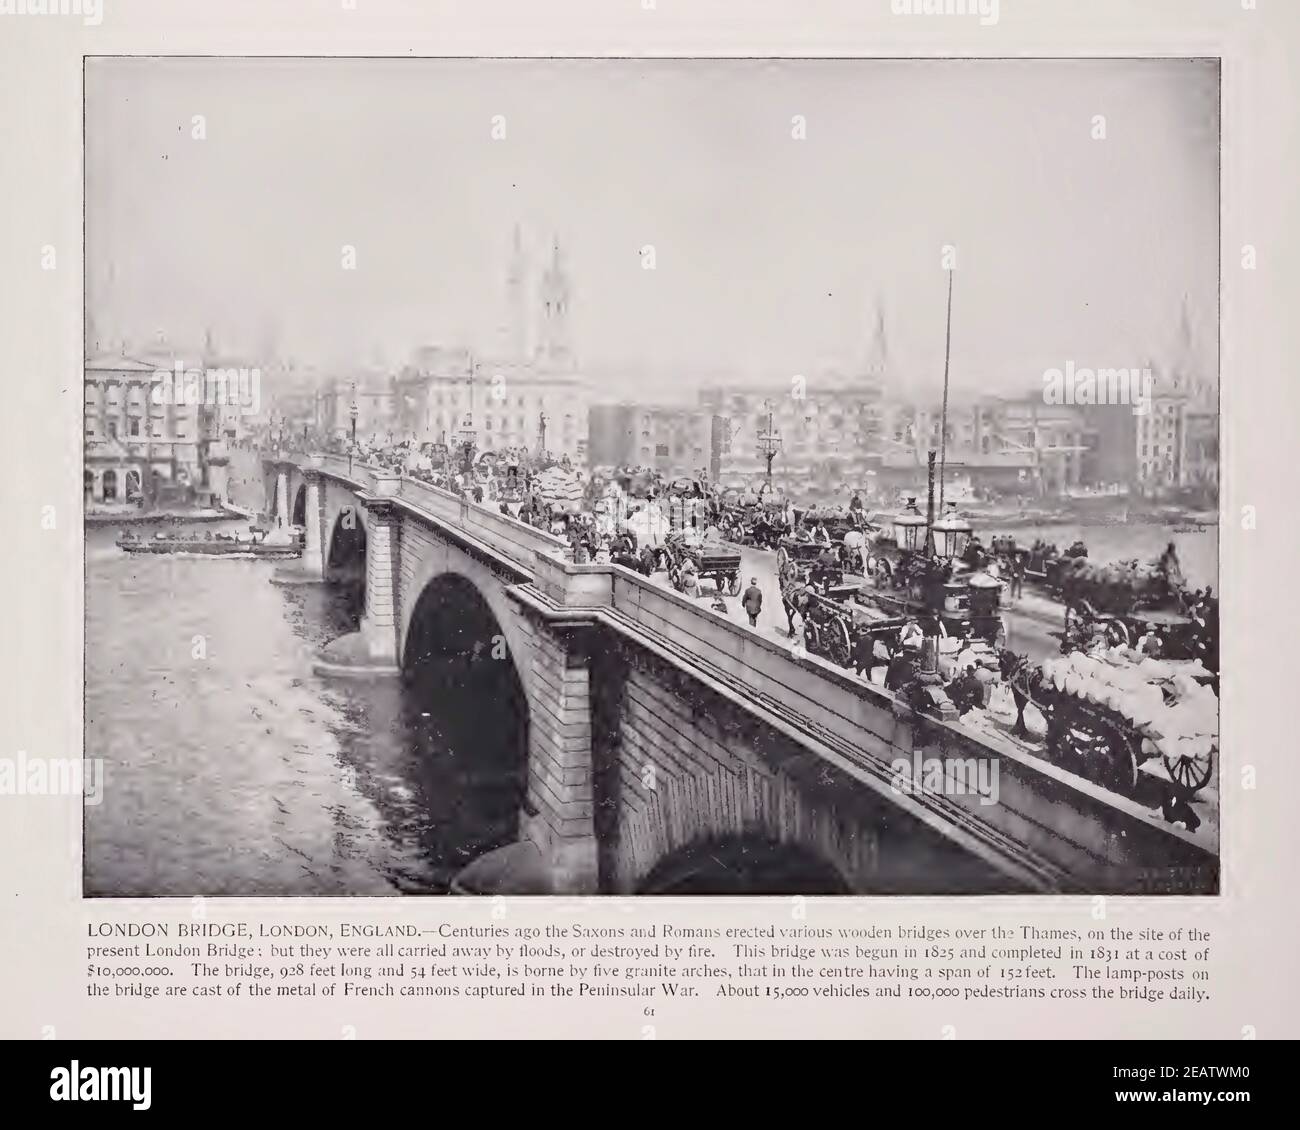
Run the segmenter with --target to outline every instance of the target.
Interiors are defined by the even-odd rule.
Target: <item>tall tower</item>
[[[865,374],[870,382],[883,386],[886,380],[888,371],[888,347],[882,305],[878,299],[875,305],[875,320],[867,351]]]
[[[558,365],[566,365],[573,361],[568,328],[568,317],[571,292],[557,236],[553,240],[551,263],[542,275],[539,292],[541,321],[539,328],[537,352],[539,360]]]
[[[528,270],[528,264],[523,245],[520,225],[516,222],[513,231],[511,251],[506,282],[506,299],[505,320],[500,329],[501,345],[508,357],[513,360],[521,360],[527,357],[529,345],[529,331],[526,293]]]

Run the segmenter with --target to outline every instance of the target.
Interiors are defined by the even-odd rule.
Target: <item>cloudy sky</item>
[[[1172,352],[1180,305],[1186,294],[1203,371],[1217,367],[1218,75],[1215,63],[1188,61],[542,61],[89,59],[86,68],[87,307],[101,338],[198,342],[208,326],[228,349],[253,354],[266,340],[300,361],[341,367],[379,355],[401,362],[418,343],[464,344],[487,350],[504,315],[504,276],[514,223],[539,257],[557,232],[573,277],[574,348],[585,367],[643,393],[649,376],[668,397],[684,395],[710,374],[777,382],[834,365],[851,374],[865,357],[876,302],[884,307],[894,378],[920,384],[941,379],[945,286],[941,246],[957,247],[953,328],[954,384],[998,393],[1037,383],[1046,367],[1133,365]],[[343,245],[356,247],[356,270],[341,269]],[[639,251],[653,244],[656,269],[643,270]],[[806,120],[806,140],[791,138],[795,115]],[[506,138],[492,138],[493,116],[505,116]],[[206,139],[192,138],[194,115],[203,115]],[[1105,140],[1094,139],[1096,115],[1105,115]]]

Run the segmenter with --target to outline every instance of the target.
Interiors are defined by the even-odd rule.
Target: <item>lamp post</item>
[[[948,508],[942,518],[934,524],[934,532],[936,536],[936,552],[940,557],[956,558],[961,556],[969,543],[972,533],[972,527],[969,521],[957,514],[956,502],[948,502]]]
[[[767,401],[768,415],[767,430],[757,435],[757,444],[759,452],[763,455],[766,461],[766,483],[770,489],[772,482],[772,463],[782,447],[782,437],[774,427],[771,401]]]
[[[462,454],[462,469],[467,475],[472,474],[474,456],[476,444],[476,435],[473,423],[472,413],[467,413],[463,419],[461,427],[458,434],[459,444]]]
[[[919,510],[914,497],[910,497],[904,510],[896,516],[893,522],[897,546],[900,551],[919,553],[924,551],[926,541],[927,519]]]
[[[359,411],[356,396],[356,383],[354,380],[351,385],[352,391],[352,398],[349,413],[351,429],[351,441],[349,449],[349,473],[351,476],[353,465],[353,460],[356,448],[356,430]]]

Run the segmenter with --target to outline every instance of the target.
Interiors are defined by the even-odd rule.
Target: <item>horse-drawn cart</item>
[[[1049,758],[1076,773],[1125,793],[1135,792],[1146,763],[1159,756],[1167,779],[1188,799],[1211,782],[1218,750],[1218,701],[1215,675],[1197,661],[1147,659],[1125,646],[1087,654],[1080,652],[1047,661],[1017,687],[1041,711],[1047,723],[1046,745]]]
[[[669,557],[669,575],[673,586],[681,592],[684,587],[684,573],[687,562],[691,562],[698,579],[713,579],[719,593],[725,592],[732,596],[738,596],[741,590],[741,554],[737,549],[724,543],[708,543],[692,531],[670,534],[665,544]]]
[[[824,542],[803,540],[791,537],[782,537],[779,542],[778,553],[778,569],[784,575],[796,571],[809,587],[827,593],[844,582],[844,570],[837,550]]]

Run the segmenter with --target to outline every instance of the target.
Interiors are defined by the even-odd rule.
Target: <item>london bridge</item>
[[[488,641],[505,641],[499,657],[482,663],[492,678],[493,717],[476,717],[484,755],[513,757],[520,773],[515,833],[486,854],[531,858],[549,890],[564,893],[670,891],[731,844],[784,862],[824,893],[1096,891],[1160,890],[1170,867],[1214,881],[1216,860],[1176,826],[986,735],[915,713],[887,692],[851,677],[819,656],[792,651],[618,564],[573,564],[560,540],[499,510],[396,472],[335,455],[305,454],[264,459],[262,485],[270,512],[286,522],[298,517],[305,531],[302,558],[275,571],[277,587],[325,586],[360,577],[363,590],[355,630],[324,643],[311,663],[322,684],[389,680],[406,685],[429,663],[472,663]],[[891,789],[890,762],[919,752],[942,761],[977,757],[996,761],[1002,782],[999,804]],[[471,760],[478,754],[472,741],[459,754]]]

